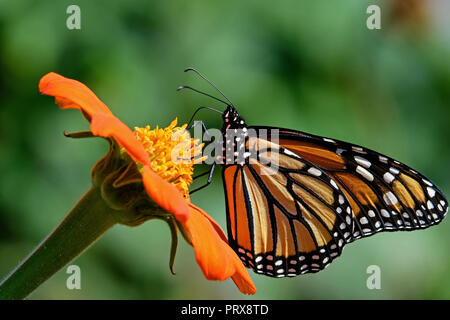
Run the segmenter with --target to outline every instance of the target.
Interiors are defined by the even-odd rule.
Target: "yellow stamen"
[[[152,168],[155,172],[164,179],[175,185],[180,192],[182,192],[185,197],[189,196],[188,188],[192,182],[192,177],[194,169],[193,165],[206,159],[206,157],[201,157],[202,149],[204,144],[200,144],[198,139],[191,138],[189,132],[186,130],[187,124],[177,128],[177,118],[168,127],[164,128],[155,127],[152,131],[148,125],[144,128],[135,127],[134,133],[136,137],[143,145],[150,157]]]

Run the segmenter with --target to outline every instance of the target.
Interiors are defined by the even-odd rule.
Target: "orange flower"
[[[141,180],[149,198],[166,211],[173,215],[185,230],[195,252],[197,262],[208,280],[224,280],[231,277],[241,292],[248,294],[254,294],[256,290],[248,273],[241,261],[228,244],[224,233],[220,227],[210,216],[190,202],[187,189],[192,181],[192,165],[188,166],[176,165],[166,156],[176,142],[167,135],[175,132],[176,120],[166,129],[156,129],[152,131],[148,128],[136,128],[134,132],[111,113],[106,105],[102,103],[90,89],[83,84],[75,80],[69,79],[55,73],[50,73],[41,78],[39,85],[40,93],[55,97],[55,101],[62,109],[73,108],[80,110],[90,123],[90,130],[93,135],[114,140],[131,159],[135,162],[141,173]],[[180,137],[180,141],[191,143],[193,147],[196,142]]]

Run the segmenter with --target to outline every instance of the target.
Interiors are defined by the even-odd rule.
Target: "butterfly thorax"
[[[221,157],[224,164],[238,164],[243,165],[248,159],[250,155],[246,149],[246,142],[248,138],[248,127],[243,118],[242,118],[234,107],[228,106],[223,115],[222,140],[221,142],[223,151]]]
[[[226,130],[231,129],[237,129],[247,127],[247,126],[244,119],[242,118],[234,107],[228,106],[226,110],[224,111],[222,116],[223,120],[223,124],[222,131],[224,134]]]

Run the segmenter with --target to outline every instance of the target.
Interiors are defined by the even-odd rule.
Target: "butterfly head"
[[[244,119],[240,117],[240,116],[237,110],[232,106],[228,106],[226,110],[224,111],[222,115],[224,125],[224,129],[226,127],[227,129],[231,128],[235,129],[236,128],[242,128],[247,126]]]

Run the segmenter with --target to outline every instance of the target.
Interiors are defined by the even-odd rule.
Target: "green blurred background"
[[[286,127],[360,144],[393,157],[424,173],[448,195],[450,190],[449,108],[450,90],[450,7],[448,1],[285,1],[281,2],[265,1],[62,1],[0,0],[0,277],[4,276],[42,240],[89,187],[91,166],[107,151],[107,144],[100,139],[72,140],[65,138],[62,133],[88,129],[88,125],[76,110],[60,111],[51,98],[38,94],[38,80],[51,70],[86,83],[128,126],[166,126],[176,117],[185,123],[197,106],[206,105],[224,108],[210,99],[191,92],[175,92],[176,87],[185,84],[212,92],[205,82],[182,70],[190,66],[198,68],[229,96],[249,125],[266,125]],[[175,265],[176,277],[168,269],[170,234],[165,223],[156,221],[134,228],[116,226],[74,262],[82,271],[81,290],[67,290],[65,268],[38,289],[30,298],[38,299],[345,299],[450,299],[450,225],[448,221],[426,230],[413,232],[384,233],[350,244],[339,259],[321,273],[275,280],[249,271],[259,291],[252,297],[242,296],[231,281],[215,282],[206,281],[196,263],[192,248],[181,241]],[[225,206],[220,173],[218,169],[211,186],[193,195],[193,201],[208,212],[225,228]],[[366,29],[367,6],[378,3],[382,11],[382,30]],[[81,30],[68,30],[66,9],[72,3],[81,7]],[[366,267],[377,264],[381,269],[381,290],[368,290]],[[221,127],[221,119],[216,113],[205,111],[198,115],[210,127]]]

